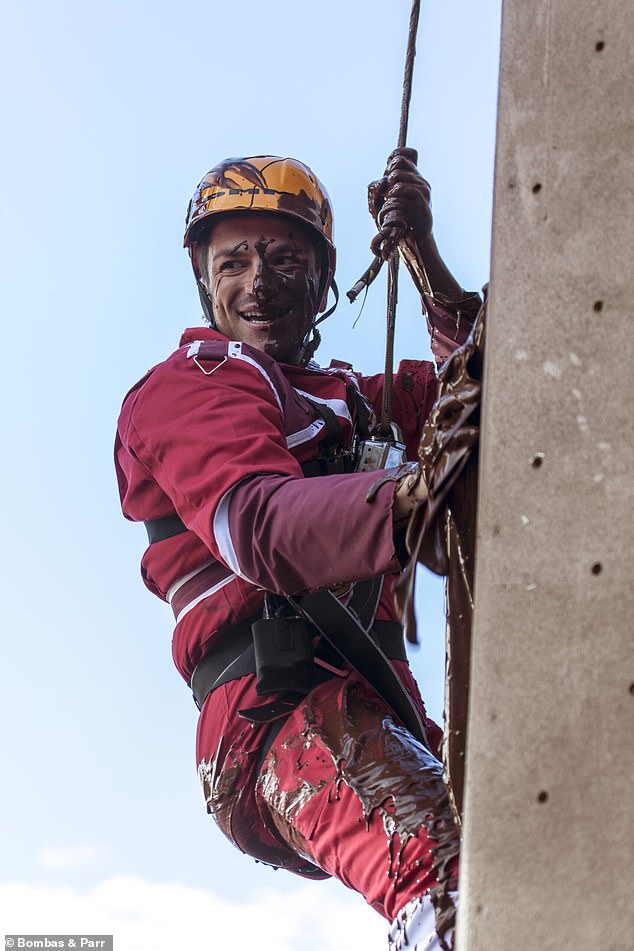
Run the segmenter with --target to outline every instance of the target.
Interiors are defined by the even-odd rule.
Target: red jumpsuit
[[[386,575],[376,619],[396,620],[391,592],[401,565],[395,547],[391,514],[395,483],[385,482],[368,502],[365,497],[378,476],[373,471],[304,479],[301,464],[317,456],[327,424],[304,394],[335,412],[342,447],[350,444],[359,404],[352,391],[361,392],[373,407],[381,406],[383,376],[363,377],[343,365],[326,370],[279,364],[264,354],[206,327],[186,330],[178,350],[144,377],[127,395],[118,424],[115,458],[124,515],[132,520],[153,520],[177,514],[187,529],[150,544],[142,559],[142,577],[150,590],[171,604],[176,620],[172,656],[186,682],[219,633],[242,620],[261,615],[264,590],[289,595]],[[435,888],[443,894],[456,871],[458,841],[440,774],[440,764],[395,720],[388,707],[356,673],[348,671],[314,688],[285,722],[262,764],[260,750],[269,726],[251,724],[237,712],[261,704],[252,674],[226,683],[208,695],[201,712],[197,737],[197,760],[208,807],[222,830],[238,847],[262,861],[316,877],[336,875],[390,920],[408,900]],[[403,432],[410,460],[415,458],[420,431],[435,398],[436,380],[431,362],[404,361],[395,376],[393,415]],[[428,301],[436,355],[441,358],[467,336],[455,315]],[[424,707],[406,661],[393,662],[424,717]],[[440,741],[441,730],[428,720],[432,747]]]

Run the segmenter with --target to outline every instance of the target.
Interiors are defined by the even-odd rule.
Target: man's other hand
[[[408,148],[395,149],[389,156],[383,177],[368,186],[368,200],[370,212],[377,223],[379,231],[371,243],[371,250],[377,256],[387,260],[410,229],[420,247],[431,235],[433,222],[430,205],[431,186],[421,175],[416,166],[418,156],[416,150]]]

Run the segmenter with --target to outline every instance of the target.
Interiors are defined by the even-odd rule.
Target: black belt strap
[[[155,543],[187,531],[187,528],[178,515],[174,514],[159,518],[144,521],[147,532],[149,544]]]
[[[190,683],[195,703],[201,709],[205,699],[210,692],[223,684],[255,672],[255,659],[251,627],[254,619],[248,619],[219,634],[212,642],[208,652],[195,668]]]
[[[228,682],[256,672],[251,626],[253,618],[238,624],[219,635],[214,641],[209,651],[194,670],[190,684],[197,707],[201,709],[206,698],[211,691]],[[372,634],[376,641],[384,655],[395,660],[407,660],[402,626],[396,622],[376,621]],[[330,652],[324,651],[324,659],[341,667],[343,659],[339,652],[325,645]],[[316,656],[321,660],[319,647]],[[320,675],[324,668],[318,668]]]

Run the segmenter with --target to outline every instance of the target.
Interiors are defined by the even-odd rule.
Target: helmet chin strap
[[[338,286],[333,276],[331,283],[331,289],[335,298],[334,304],[323,314],[314,321],[313,327],[314,327],[326,320],[335,310],[338,305],[340,296]]]
[[[302,359],[302,364],[307,365],[313,357],[321,341],[321,334],[317,329],[317,325],[322,322],[333,313],[337,306],[339,301],[339,291],[337,285],[333,277],[331,286],[335,299],[334,305],[318,318],[316,314],[311,327],[312,340],[309,340],[309,334],[307,334],[304,344],[304,355]]]

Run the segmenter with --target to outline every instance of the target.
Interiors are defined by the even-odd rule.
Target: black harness
[[[336,676],[344,676],[351,666],[373,686],[413,735],[429,748],[424,726],[415,704],[389,661],[407,659],[402,626],[395,622],[374,622],[382,583],[381,578],[355,584],[352,597],[347,605],[329,591],[277,600],[287,607],[276,616],[246,620],[216,635],[208,652],[195,668],[190,685],[199,710],[211,692],[226,683],[250,674],[258,674],[258,694],[273,693],[275,698],[265,704],[239,711],[240,715],[256,723],[282,721],[314,686]],[[351,448],[341,448],[341,427],[337,416],[329,406],[305,397],[325,424],[318,456],[301,464],[304,478],[353,472],[355,468],[354,439]],[[176,513],[145,522],[149,543],[153,544],[188,530]],[[364,438],[369,434],[372,421],[371,408],[353,385],[347,387],[348,400],[354,405],[354,434]],[[262,662],[257,656],[258,641],[277,653],[280,675],[277,687],[268,687],[262,674]],[[311,643],[316,634],[321,636],[318,646],[313,654]]]
[[[226,683],[244,676],[257,674],[252,627],[260,618],[254,618],[242,621],[217,636],[211,649],[196,667],[190,683],[194,700],[199,711],[211,692]],[[392,660],[407,660],[401,624],[394,622],[379,622],[373,625],[372,637],[387,657]],[[339,652],[331,648],[328,642],[321,642],[314,653],[314,685],[336,676],[335,669],[345,675],[344,660]],[[266,712],[263,707],[252,708],[253,715],[247,719],[262,722],[262,717],[256,711]]]

